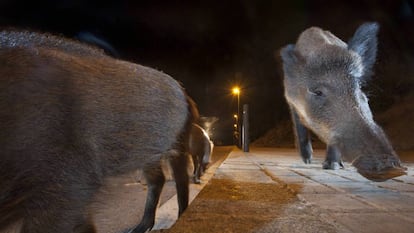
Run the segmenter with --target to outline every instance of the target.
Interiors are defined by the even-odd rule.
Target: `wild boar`
[[[156,208],[165,179],[160,166],[161,157],[170,160],[175,178],[180,214],[186,209],[188,202],[187,146],[192,123],[198,114],[194,104],[179,83],[166,74],[144,66],[108,57],[101,51],[71,40],[47,34],[18,31],[2,31],[0,35],[0,225],[0,231],[13,227],[25,233],[70,232],[96,232],[86,207],[106,178],[142,169],[148,185],[148,190],[144,216],[132,232],[144,232],[153,227]]]
[[[361,88],[373,72],[372,68],[376,60],[378,23],[365,23],[359,27],[347,44],[331,33],[316,27],[312,27],[301,33],[295,45],[288,45],[281,50],[281,55],[283,62],[285,96],[290,108],[296,134],[297,143],[302,157],[305,163],[310,163],[312,159],[312,147],[309,134],[309,130],[313,131],[319,138],[327,144],[327,153],[323,168],[328,169],[336,169],[342,166],[341,158],[351,161],[361,175],[371,180],[382,181],[405,174],[405,170],[382,129],[375,122],[368,103],[368,99]]]
[[[193,123],[190,136],[189,143],[189,152],[192,157],[194,167],[194,171],[193,176],[194,183],[199,184],[200,182],[200,178],[206,169],[208,164],[210,163],[211,154],[214,146],[207,133],[200,125]]]

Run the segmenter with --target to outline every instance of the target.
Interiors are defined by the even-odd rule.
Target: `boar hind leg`
[[[188,160],[188,159],[184,151],[183,150],[179,152],[178,151],[178,155],[171,158],[171,165],[176,185],[177,195],[179,210],[179,216],[183,213],[186,208],[187,208],[189,199],[189,177],[187,172]]]
[[[165,177],[162,171],[161,165],[162,164],[158,163],[143,169],[143,173],[147,183],[148,189],[145,207],[144,214],[140,223],[135,228],[125,232],[142,233],[152,229],[155,221],[155,214],[156,210],[159,200],[161,192],[165,182]]]
[[[323,163],[323,169],[329,169],[336,170],[340,168],[345,168],[341,159],[341,155],[339,150],[336,146],[332,145],[328,145],[327,150],[326,158],[324,162]]]
[[[299,148],[300,154],[305,164],[310,164],[312,160],[312,154],[313,150],[312,149],[311,138],[309,130],[301,123],[299,117],[293,108],[291,108],[292,120],[294,125],[294,129],[296,138],[297,147]]]

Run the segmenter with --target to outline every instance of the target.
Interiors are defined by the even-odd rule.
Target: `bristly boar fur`
[[[101,186],[105,178],[142,169],[147,180],[148,191],[144,217],[132,232],[144,232],[153,227],[156,208],[165,179],[160,167],[160,159],[165,156],[170,160],[176,182],[180,214],[186,209],[188,202],[187,145],[192,122],[198,117],[196,108],[179,83],[164,73],[139,65],[106,56],[102,51],[71,40],[47,34],[18,31],[2,31],[0,35],[0,221],[0,232],[18,224],[23,233],[68,232],[95,232],[94,226],[85,210],[93,195]]]

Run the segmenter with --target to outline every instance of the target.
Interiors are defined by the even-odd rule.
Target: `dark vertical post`
[[[243,106],[243,115],[242,132],[242,147],[244,152],[249,152],[249,131],[248,110],[248,106],[249,105],[245,104]]]
[[[238,137],[237,146],[238,148],[242,148],[242,129],[241,125],[242,123],[240,117],[240,92],[238,92],[237,95],[237,127]]]

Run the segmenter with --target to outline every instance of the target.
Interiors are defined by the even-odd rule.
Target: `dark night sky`
[[[401,96],[412,93],[414,82],[414,19],[412,2],[405,0],[386,0],[382,1],[366,0],[324,1],[320,0],[262,1],[235,0],[215,1],[145,1],[123,0],[116,1],[86,0],[46,0],[40,1],[0,0],[0,27],[14,27],[44,31],[75,37],[80,31],[88,31],[105,40],[117,50],[120,58],[155,68],[169,74],[180,81],[197,103],[201,114],[205,116],[215,116],[220,117],[218,134],[222,133],[220,140],[231,139],[232,116],[236,109],[236,98],[230,94],[231,87],[236,84],[242,86],[241,103],[248,103],[251,110],[251,129],[252,139],[256,138],[289,117],[283,95],[281,69],[277,50],[289,43],[294,43],[300,32],[311,26],[319,26],[332,32],[345,41],[349,39],[360,24],[366,21],[377,21],[381,24],[379,55],[373,87],[370,89],[373,112],[379,112],[388,108]]]

